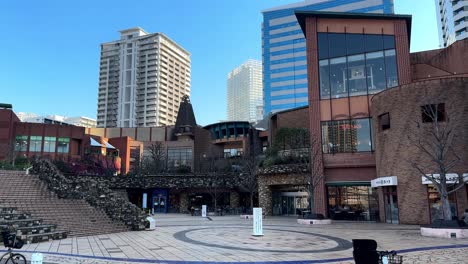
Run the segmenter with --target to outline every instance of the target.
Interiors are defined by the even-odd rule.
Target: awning
[[[102,144],[97,141],[91,137],[90,139],[91,141],[90,145],[94,147],[102,147]]]

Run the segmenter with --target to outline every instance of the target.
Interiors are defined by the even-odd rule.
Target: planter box
[[[314,219],[297,219],[298,224],[311,225],[325,225],[332,224],[332,220],[330,219],[320,219],[322,220]]]
[[[468,239],[468,229],[464,228],[456,229],[458,228],[439,228],[421,227],[421,235],[424,236],[428,237],[447,238],[463,238]]]

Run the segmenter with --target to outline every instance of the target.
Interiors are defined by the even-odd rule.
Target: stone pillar
[[[179,197],[180,201],[179,200],[180,209],[180,213],[189,213],[188,209],[189,203],[189,198],[187,193],[186,192],[182,192]]]
[[[231,192],[230,193],[230,207],[233,208],[238,208],[240,205],[240,196],[238,192],[233,191]]]
[[[259,205],[263,210],[265,215],[272,215],[272,192],[270,186],[266,185],[264,181],[261,181],[259,178],[258,189]]]

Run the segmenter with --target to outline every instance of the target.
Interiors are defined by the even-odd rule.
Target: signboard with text
[[[147,193],[143,193],[142,206],[143,209],[146,209],[147,207]]]
[[[253,236],[263,236],[263,231],[262,214],[262,208],[253,208]]]
[[[388,177],[380,177],[375,179],[371,181],[371,187],[376,188],[376,187],[389,186],[396,186],[398,185],[397,176],[390,176]]]
[[[447,173],[446,176],[446,183],[449,184],[454,184],[459,182],[459,175],[456,173]],[[433,182],[425,176],[422,176],[422,184],[433,184]],[[464,182],[468,182],[468,173],[463,173],[463,180]],[[432,174],[432,176],[437,182],[440,177],[440,175],[438,174]],[[427,176],[431,176],[431,174],[427,174]]]
[[[207,206],[206,205],[202,205],[202,217],[207,217]]]

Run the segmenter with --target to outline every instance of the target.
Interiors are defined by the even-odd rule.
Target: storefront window
[[[338,153],[361,152],[371,151],[372,149],[371,130],[370,119],[353,119],[355,120],[350,120],[328,121],[322,122],[322,148],[324,153]]]
[[[431,217],[431,221],[433,222],[436,220],[445,218],[444,217],[444,215],[441,202],[440,195],[434,185],[428,185],[428,194],[430,210]],[[456,197],[455,193],[453,193],[449,195],[449,201],[452,214],[452,216],[457,216],[456,201]]]
[[[347,80],[346,71],[346,57],[340,57],[338,58],[330,59],[330,74],[331,96],[332,98],[336,98],[347,97],[348,93],[346,85]]]
[[[346,186],[339,185],[335,186],[327,186],[328,196],[328,209],[330,218],[337,220],[348,220],[371,221],[376,221],[379,214],[378,210],[377,195],[370,186]]]
[[[22,135],[17,135],[15,139],[15,151],[20,151],[24,152],[27,151],[27,144],[28,136]]]
[[[39,152],[41,151],[42,143],[42,136],[31,136],[30,139],[29,151],[32,152]]]
[[[57,151],[59,153],[68,153],[69,151],[70,138],[58,138],[58,142]]]
[[[44,142],[44,152],[55,152],[56,142],[56,138],[54,137],[45,137]]]

